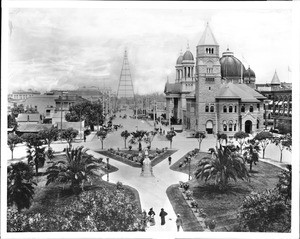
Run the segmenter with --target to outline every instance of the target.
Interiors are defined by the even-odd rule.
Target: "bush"
[[[183,183],[183,187],[186,192],[189,188],[191,186],[187,183]]]
[[[130,152],[131,149],[132,151],[132,146],[131,145],[128,147]]]
[[[80,194],[80,196],[73,199],[68,204],[63,206],[55,205],[51,211],[36,213],[18,213],[16,210],[9,208],[7,212],[7,232],[42,232],[65,231],[145,231],[145,226],[143,222],[143,216],[136,205],[132,204],[130,199],[123,190],[115,190],[109,191],[102,189],[104,190],[92,191],[87,191]]]
[[[286,202],[284,197],[276,190],[267,190],[262,193],[256,193],[252,192],[249,196],[246,197],[240,210],[241,227],[245,229],[245,228],[251,231],[266,232],[289,232],[291,228],[291,204]]]
[[[187,190],[185,194],[186,194],[188,200],[191,199],[192,195],[193,195],[192,191],[188,190]]]
[[[123,184],[121,184],[123,183],[118,181],[116,184],[116,188],[119,190],[123,190],[124,188]]]

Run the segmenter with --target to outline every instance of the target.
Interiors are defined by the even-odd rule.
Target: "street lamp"
[[[107,176],[107,182],[109,182],[109,158],[106,158],[107,162],[107,171],[108,169]]]
[[[191,156],[189,156],[187,157],[189,169],[188,181],[189,180],[191,179],[191,164],[190,166],[191,162]]]

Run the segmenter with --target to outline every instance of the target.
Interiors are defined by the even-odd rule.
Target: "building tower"
[[[196,122],[196,128],[201,131],[206,131],[210,133],[213,131],[217,131],[216,113],[218,109],[215,101],[215,97],[217,93],[221,86],[221,67],[219,59],[219,46],[212,32],[208,23],[207,24],[206,28],[197,46],[196,65],[196,78],[197,78],[195,94],[196,98],[196,115],[199,116]]]
[[[118,99],[123,98],[127,99],[126,100],[130,99],[134,99],[134,91],[133,84],[131,76],[130,70],[127,53],[127,50],[125,50],[122,68],[121,71],[119,82],[117,93],[117,97]]]

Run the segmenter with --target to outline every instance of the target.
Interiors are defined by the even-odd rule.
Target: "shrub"
[[[36,213],[17,213],[16,210],[9,208],[7,214],[7,232],[31,232],[76,231],[145,231],[145,224],[142,222],[143,216],[139,211],[136,205],[133,204],[123,190],[116,190],[108,191],[104,189],[103,190],[91,191],[87,191],[80,194],[80,196],[73,199],[67,205],[61,206],[56,205],[51,211]]]
[[[198,204],[194,199],[191,203],[192,208],[197,208],[198,206]]]
[[[128,147],[130,152],[131,149],[132,151],[132,146],[131,145]]]
[[[116,184],[116,188],[119,190],[123,190],[124,188],[123,184],[121,184],[123,183],[118,181]]]
[[[191,186],[187,183],[183,183],[183,187],[186,192],[189,188]]]
[[[188,190],[187,189],[186,194],[188,200],[191,199],[192,195],[193,195],[192,191]]]

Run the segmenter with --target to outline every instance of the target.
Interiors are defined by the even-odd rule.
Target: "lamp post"
[[[191,162],[191,156],[188,156],[188,160],[189,170],[188,180],[190,180],[191,176],[191,164],[190,166]]]
[[[109,182],[109,158],[106,158],[107,162],[107,171],[108,169],[107,176],[107,182]]]

